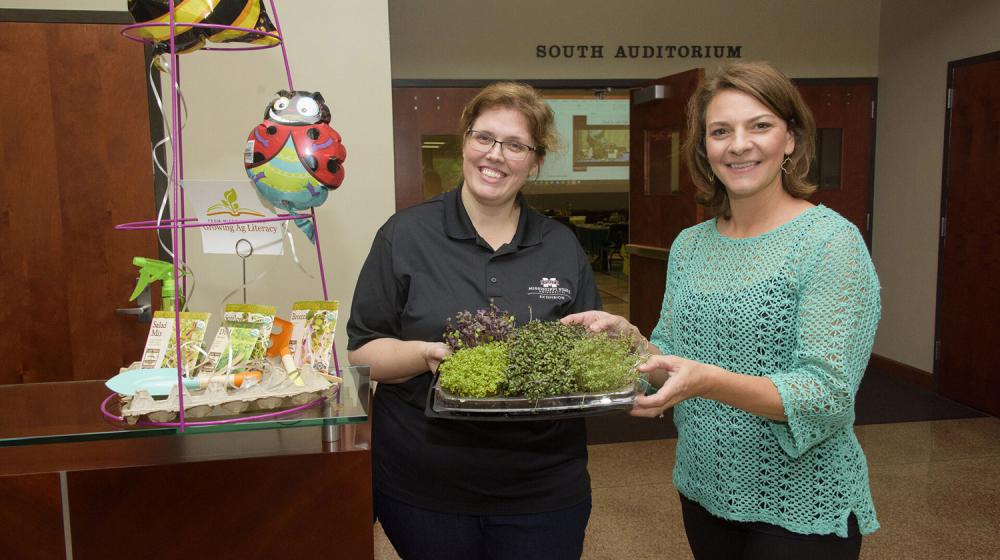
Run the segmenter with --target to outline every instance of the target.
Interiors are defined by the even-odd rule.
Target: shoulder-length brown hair
[[[706,128],[705,115],[708,104],[722,90],[736,90],[754,97],[785,122],[790,132],[794,134],[795,145],[788,164],[783,165],[787,172],[782,171],[782,186],[792,197],[806,199],[817,189],[808,179],[809,170],[815,153],[815,123],[812,115],[795,85],[779,70],[766,62],[742,62],[725,67],[714,76],[703,81],[687,103],[687,135],[683,147],[684,156],[696,189],[696,201],[711,209],[716,216],[730,217],[731,213],[728,195],[724,185],[712,172],[706,153]]]

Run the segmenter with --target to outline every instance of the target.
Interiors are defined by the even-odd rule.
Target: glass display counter
[[[0,447],[47,443],[58,443],[157,436],[178,433],[178,428],[154,426],[130,426],[123,422],[116,422],[106,419],[101,411],[102,404],[111,394],[102,380],[77,381],[0,386]],[[341,386],[334,396],[317,405],[286,416],[263,420],[252,420],[207,426],[191,425],[185,426],[184,434],[192,434],[296,427],[323,426],[330,432],[340,425],[366,423],[368,415],[370,386],[368,367],[344,367]],[[108,411],[114,414],[116,399],[111,399]]]
[[[368,367],[343,368],[343,382],[338,394],[323,405],[277,419],[205,426],[187,426],[182,434],[177,428],[126,426],[105,421],[99,406],[110,393],[101,380],[0,386],[0,502],[0,558],[96,558],[106,556],[112,543],[115,550],[128,551],[136,558],[168,558],[306,557],[322,550],[347,559],[373,556]],[[213,529],[204,521],[219,515],[240,516],[236,530]]]

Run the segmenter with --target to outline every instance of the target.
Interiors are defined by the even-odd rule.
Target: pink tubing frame
[[[177,27],[242,31],[246,33],[277,38],[279,45],[258,45],[234,47],[204,47],[199,50],[232,50],[236,51],[257,50],[280,46],[289,90],[294,89],[284,38],[274,0],[268,0],[277,33],[271,33],[247,28],[214,24],[196,23],[177,23],[175,19],[175,0],[170,0],[169,23],[145,23],[130,25],[123,28],[121,34],[130,40],[145,43],[150,41],[128,34],[132,30],[149,27],[170,27],[171,129],[175,138],[171,138],[172,178],[172,219],[159,222],[155,220],[128,223],[117,226],[118,230],[131,230],[170,229],[174,259],[174,285],[182,288],[174,293],[174,309],[180,310],[180,303],[182,296],[186,301],[187,293],[186,277],[180,275],[177,263],[177,254],[181,255],[180,262],[186,262],[186,228],[227,223],[234,224],[291,220],[305,218],[312,220],[316,237],[315,243],[324,301],[329,299],[320,243],[315,208],[311,208],[308,215],[281,215],[277,217],[214,223],[210,224],[196,221],[185,216],[183,190],[181,186],[184,177],[183,158],[183,144],[180,123],[180,101],[178,89],[180,69],[180,59],[176,49],[175,36]],[[183,390],[179,394],[179,422],[164,423],[144,422],[142,425],[176,427],[183,433],[186,426],[221,424],[266,418],[289,414],[318,404],[322,398],[305,405],[276,413],[244,418],[206,422],[186,423]],[[181,345],[180,320],[175,318],[176,356],[182,356]],[[336,376],[341,375],[335,344],[332,354]],[[182,386],[184,373],[182,361],[178,360],[178,386]],[[122,420],[106,412],[105,406],[112,395],[100,406],[107,419]]]
[[[183,422],[155,422],[139,419],[136,424],[140,426],[163,427],[176,427],[183,428],[187,426],[205,426],[220,425],[258,420],[266,420],[291,414],[314,407],[325,401],[327,397],[320,397],[307,403],[289,409],[246,417],[233,418],[211,421]],[[101,411],[106,419],[119,423],[125,422],[124,417],[112,414],[107,408],[110,401],[118,395],[113,393],[106,397],[100,406]]]

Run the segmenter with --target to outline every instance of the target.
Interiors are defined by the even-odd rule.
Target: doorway
[[[819,79],[793,80],[813,114],[816,124],[816,157],[813,162],[810,179],[818,188],[809,200],[815,204],[823,204],[833,209],[856,225],[870,247],[872,226],[871,215],[873,192],[874,141],[877,91],[875,78],[852,78],[848,79]]]
[[[1000,199],[996,196],[1000,184],[993,169],[1000,152],[1000,51],[986,55],[952,62],[948,65],[948,106],[946,116],[939,251],[937,314],[934,375],[941,395],[996,416],[1000,414],[1000,386],[997,382],[995,355],[1000,298],[996,288],[1000,278]]]
[[[681,156],[686,121],[685,110],[687,102],[704,76],[702,68],[688,71],[650,81],[632,92],[630,116],[630,134],[635,153],[630,166],[630,205],[632,209],[630,238],[627,247],[630,259],[629,292],[630,321],[648,338],[659,319],[664,290],[669,246],[680,231],[704,219],[704,211],[694,200],[695,188]]]

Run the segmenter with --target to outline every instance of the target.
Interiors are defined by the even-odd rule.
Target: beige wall
[[[710,69],[722,62],[718,59],[673,58],[627,59],[613,58],[617,45],[741,45],[743,58],[776,62],[790,75],[801,77],[876,76],[880,3],[869,0],[778,0],[746,2],[723,0],[631,0],[627,1],[587,0],[560,1],[508,0],[501,2],[471,3],[466,0],[389,0],[393,79],[459,79],[524,78],[543,79],[659,77],[701,65]],[[604,45],[604,59],[568,59],[536,58],[536,46],[542,44]]]
[[[883,290],[883,316],[875,346],[875,352],[929,372],[933,367],[933,349],[937,282],[938,246],[947,71],[947,62],[1000,50],[1000,4],[994,0],[954,0],[949,2],[896,0],[882,0],[879,54],[879,84],[873,250]]]
[[[356,278],[377,229],[394,210],[389,41],[387,2],[369,0],[339,0],[335,2],[279,2],[278,6],[295,88],[322,92],[332,112],[332,125],[343,135],[348,154],[345,183],[317,211],[330,297],[342,301],[342,326],[346,321]],[[226,53],[204,51],[181,55],[182,89],[190,113],[183,131],[185,176],[190,179],[232,179],[246,181],[241,158],[246,136],[259,121],[274,92],[287,86],[280,48],[259,51]],[[252,257],[246,274],[252,278],[267,268],[269,274],[248,288],[248,301],[275,304],[286,318],[293,300],[322,298],[320,280],[307,278],[288,257]],[[193,230],[187,239],[197,283],[191,308],[211,311],[218,317],[222,298],[242,282],[240,258],[200,255],[199,233]],[[27,0],[1,2],[0,7],[124,11],[125,0]],[[315,253],[303,236],[296,234],[296,249],[307,270],[317,273]],[[346,340],[344,327],[338,328],[338,352],[344,360]]]

